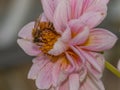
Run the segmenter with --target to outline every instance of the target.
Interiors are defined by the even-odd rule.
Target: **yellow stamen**
[[[39,49],[41,50],[45,53],[46,53],[51,49],[52,49],[54,45],[58,38],[58,36],[56,34],[49,30],[44,30],[46,31],[43,31],[41,35],[42,41],[44,43],[42,47]]]
[[[32,34],[34,39],[33,42],[40,46],[40,50],[44,53],[46,53],[53,48],[53,47],[55,43],[59,37],[61,35],[57,34],[57,31],[56,33],[52,23],[48,22],[36,22],[35,27],[33,30]]]

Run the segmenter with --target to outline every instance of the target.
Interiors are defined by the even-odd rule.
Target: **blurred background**
[[[29,80],[27,78],[27,74],[32,64],[32,57],[26,55],[21,48],[17,45],[16,41],[18,37],[17,34],[23,26],[29,22],[34,20],[39,16],[42,11],[40,0],[0,0],[0,90],[36,90],[36,88],[34,82],[35,81]],[[114,33],[120,38],[120,0],[111,0],[108,6],[108,14],[106,18],[103,22],[99,27],[102,27],[107,29]],[[113,75],[112,73],[105,69],[105,70],[102,80],[103,78],[103,80],[106,90],[120,90],[120,79]],[[116,67],[118,59],[120,58],[120,39],[119,39],[115,46],[110,50],[105,52],[105,56],[107,60],[108,60]]]

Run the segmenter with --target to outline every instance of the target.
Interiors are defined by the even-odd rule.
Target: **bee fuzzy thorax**
[[[35,26],[32,32],[33,40],[33,42],[39,46],[40,46],[40,50],[44,53],[46,53],[53,48],[53,47],[55,43],[59,37],[61,35],[57,34],[57,33],[54,28],[53,24],[50,22],[36,22]]]

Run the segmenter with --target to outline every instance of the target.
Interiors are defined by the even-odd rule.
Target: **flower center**
[[[44,53],[46,53],[53,48],[54,45],[57,40],[60,36],[55,30],[55,29],[52,23],[50,22],[36,22],[35,26],[32,32],[33,40],[33,42],[39,46],[40,46],[40,50]]]

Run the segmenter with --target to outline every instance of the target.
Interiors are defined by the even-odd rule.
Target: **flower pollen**
[[[61,35],[57,34],[57,33],[54,28],[52,23],[50,22],[36,22],[36,23],[32,32],[33,40],[33,42],[39,46],[40,46],[40,50],[44,53],[46,53],[53,48],[53,47],[55,43],[59,37]]]

